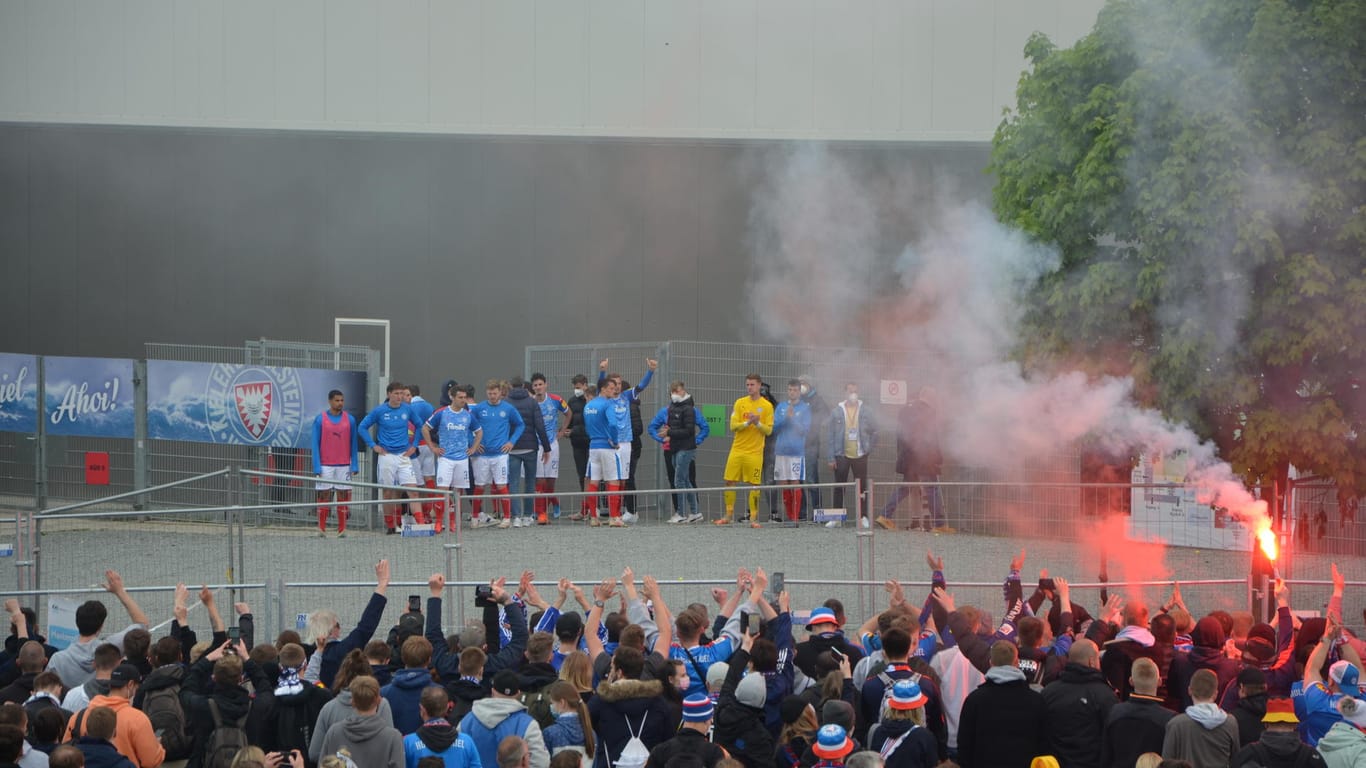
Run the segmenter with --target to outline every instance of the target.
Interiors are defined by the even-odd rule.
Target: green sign
[[[726,405],[710,404],[701,404],[700,408],[704,418],[708,425],[712,437],[723,436],[727,433],[728,419],[728,409]]]

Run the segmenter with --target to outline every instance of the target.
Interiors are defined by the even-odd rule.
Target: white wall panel
[[[481,86],[482,124],[491,128],[510,128],[526,130],[534,127],[535,72],[534,3],[530,0],[487,0],[482,7],[482,71]]]
[[[376,95],[379,122],[405,125],[424,124],[429,120],[429,71],[428,0],[385,0],[377,4],[376,47],[377,80]]]
[[[645,5],[643,115],[643,126],[648,130],[677,130],[696,132],[700,126],[701,48],[701,3],[697,0],[690,2],[676,2],[672,0],[647,0]]]
[[[125,102],[124,109],[127,114],[164,118],[175,114],[174,63],[175,59],[174,14],[171,7],[173,0],[124,0],[123,4],[128,13]]]
[[[77,111],[97,116],[113,116],[122,114],[124,105],[126,35],[126,15],[118,3],[79,3],[77,10],[77,20],[74,32],[77,86]]]
[[[325,28],[326,42],[325,86],[327,121],[373,125],[379,120],[376,102],[377,72],[376,50],[377,0],[329,0],[326,4]]]
[[[432,123],[436,126],[459,128],[473,127],[482,123],[482,15],[483,3],[478,0],[436,0],[432,3],[429,34],[432,68],[430,83]]]
[[[1103,0],[119,0],[0,0],[0,120],[97,122],[281,128],[702,137],[808,137],[837,139],[985,141],[996,128],[1003,107],[1013,102],[1025,40],[1037,29],[1066,46],[1088,31]]]
[[[223,95],[226,114],[236,119],[252,123],[274,120],[275,26],[272,0],[233,0],[223,4]],[[270,24],[260,23],[266,19],[272,20]]]
[[[844,0],[813,0],[814,57],[812,84],[813,120],[817,130],[848,131],[854,132],[868,130],[873,118],[872,103],[874,96],[874,24],[877,13],[875,4],[866,0],[851,2]]]
[[[780,131],[803,131],[812,128],[814,60],[813,0],[758,0],[758,27],[755,42],[757,60],[756,125],[761,128]]]
[[[325,83],[326,46],[325,41],[325,0],[278,0],[275,5],[274,44],[274,113],[277,120],[321,124],[326,118]]]
[[[933,75],[935,86],[931,104],[934,131],[968,132],[991,127],[994,123],[992,110],[994,74],[992,48],[993,0],[934,0],[933,24],[934,40]]]
[[[535,123],[541,126],[580,130],[587,121],[588,65],[588,0],[537,0],[535,36]]]
[[[620,0],[589,0],[588,55],[589,66],[588,123],[589,128],[635,128],[641,126],[643,107],[643,49],[644,7],[639,1],[627,2]]]
[[[6,109],[18,114],[25,114],[32,111],[28,96],[30,83],[28,43],[27,36],[30,29],[25,0],[0,0],[0,105],[8,105]]]
[[[731,133],[752,130],[755,125],[757,58],[755,39],[757,35],[757,0],[702,0],[700,18],[701,42],[700,65],[700,124],[703,132]]]

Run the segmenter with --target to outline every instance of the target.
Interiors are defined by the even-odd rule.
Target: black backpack
[[[248,715],[244,714],[239,720],[228,723],[224,722],[216,701],[210,697],[207,701],[214,727],[207,744],[204,764],[205,768],[230,768],[233,760],[239,751],[248,746],[250,742],[244,729]]]
[[[148,718],[157,737],[166,752],[166,760],[177,760],[188,756],[190,748],[190,739],[187,732],[185,712],[180,700],[181,685],[177,685],[156,689],[145,694],[142,709]]]

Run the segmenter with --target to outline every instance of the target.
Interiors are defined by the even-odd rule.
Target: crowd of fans
[[[514,587],[500,577],[476,591],[482,621],[445,635],[440,620],[447,589],[443,575],[432,575],[426,605],[410,605],[381,639],[391,569],[385,560],[376,565],[376,589],[348,632],[333,609],[314,610],[303,629],[258,642],[249,605],[234,603],[235,622],[226,625],[209,589],[199,591],[213,634],[202,642],[188,622],[192,592],[179,586],[169,635],[153,638],[147,617],[113,570],[104,585],[128,613],[130,625],[106,636],[107,608],[88,600],[75,612],[77,639],[58,651],[38,633],[33,610],[7,600],[12,626],[0,667],[0,766],[150,768],[169,763],[197,768],[717,768],[1122,767],[1366,766],[1366,700],[1359,687],[1363,643],[1341,628],[1342,577],[1333,569],[1334,591],[1323,618],[1296,619],[1285,584],[1277,584],[1275,624],[1217,610],[1195,620],[1176,586],[1161,607],[1103,592],[1093,612],[1073,599],[1068,582],[1042,573],[1029,595],[1023,587],[1023,551],[1006,570],[999,619],[984,606],[959,605],[948,587],[943,560],[929,553],[927,596],[913,604],[899,582],[886,582],[887,608],[846,633],[843,606],[835,599],[813,608],[796,627],[789,596],[760,569],[739,569],[732,589],[712,589],[715,605],[668,606],[652,576],[637,581],[631,568],[586,590],[562,578],[549,601],[526,571]]]

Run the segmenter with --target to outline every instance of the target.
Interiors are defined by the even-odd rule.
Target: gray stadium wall
[[[0,329],[0,350],[43,354],[142,357],[144,341],[232,346],[257,337],[330,342],[336,316],[381,317],[393,320],[393,376],[432,388],[449,375],[468,382],[521,370],[525,345],[616,342],[664,338],[755,342],[755,308],[745,298],[751,274],[747,233],[750,205],[767,160],[800,144],[780,141],[670,140],[323,132],[21,123],[0,123]],[[873,174],[912,173],[959,199],[989,201],[986,144],[831,143],[829,152]],[[915,223],[889,231],[888,258],[895,257]]]

